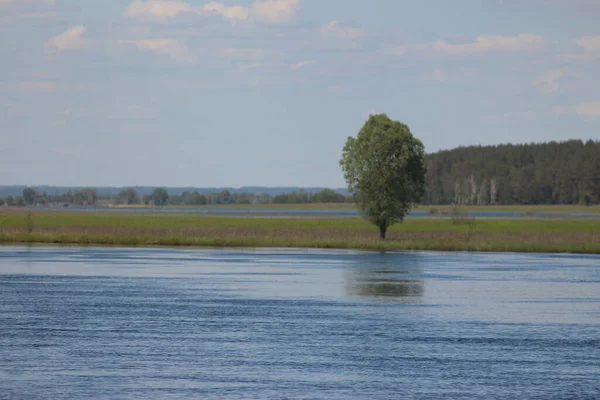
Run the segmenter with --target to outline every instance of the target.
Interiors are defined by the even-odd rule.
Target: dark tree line
[[[96,189],[90,188],[86,188],[74,190],[70,190],[61,194],[49,194],[46,192],[39,192],[33,188],[29,187],[23,189],[21,196],[9,196],[5,198],[0,198],[0,205],[15,206],[38,205],[60,205],[64,204],[85,205],[96,205],[99,199],[96,192]]]
[[[296,192],[284,193],[273,197],[272,202],[276,204],[297,204],[320,203],[343,203],[351,200],[351,198],[338,193],[331,189],[324,189],[316,193],[308,192],[301,190]]]
[[[571,140],[564,142],[552,142],[537,144],[529,144],[461,147],[428,155],[427,188],[422,200],[423,204],[489,205],[500,204],[600,204],[600,141]],[[142,195],[134,188],[125,188],[116,194],[99,196],[95,188],[83,188],[54,194],[28,187],[23,190],[20,196],[0,197],[0,205],[14,206],[35,205],[89,205],[106,204],[176,206],[187,205],[191,206],[229,204],[291,204],[352,202],[353,198],[329,189],[314,192],[299,190],[272,196],[266,193],[231,192],[224,190],[201,194],[197,191],[187,191],[180,194],[169,194],[165,188],[157,188],[150,194]]]
[[[564,142],[552,142],[536,144],[461,147],[456,149],[434,153],[428,156],[427,190],[423,198],[423,204],[458,204],[471,205],[518,204],[600,204],[600,141],[591,141],[571,140]]]

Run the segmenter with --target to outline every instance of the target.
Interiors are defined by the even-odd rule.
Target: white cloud
[[[346,26],[339,22],[334,20],[326,24],[322,25],[321,30],[322,35],[326,37],[332,37],[353,39],[361,37],[367,35],[365,30],[354,27]]]
[[[454,44],[439,40],[432,43],[434,49],[453,55],[466,55],[486,52],[491,51],[507,51],[530,50],[540,49],[544,47],[545,41],[543,37],[531,34],[522,34],[515,36],[478,36],[473,43]]]
[[[584,49],[589,52],[600,52],[600,36],[587,36],[580,38],[577,42],[577,44]]]
[[[129,6],[125,12],[125,16],[134,18],[141,17],[172,18],[176,18],[179,14],[193,12],[195,8],[187,3],[178,1],[170,1],[152,0],[145,2],[136,0]]]
[[[122,40],[118,43],[125,44],[131,44],[142,50],[147,50],[159,54],[168,56],[175,61],[182,63],[196,63],[196,57],[192,54],[190,52],[185,42],[178,40],[161,38],[163,39],[133,40]]]
[[[580,49],[582,51],[575,53],[568,53],[560,55],[559,58],[561,61],[572,62],[582,62],[595,60],[600,58],[600,36],[586,36],[578,39],[575,43]]]
[[[46,51],[52,53],[59,53],[68,50],[79,50],[87,48],[89,46],[89,42],[82,37],[86,30],[85,26],[80,25],[78,26],[74,26],[70,28],[65,32],[54,37],[47,41],[45,45]]]
[[[176,18],[181,14],[192,14],[205,15],[216,14],[228,19],[237,19],[246,20],[249,16],[249,12],[246,7],[236,6],[226,6],[221,3],[215,2],[211,2],[201,7],[195,7],[186,2],[176,1],[151,0],[144,2],[145,1],[136,0],[129,6],[125,12],[125,16],[132,18],[154,19],[163,20]]]
[[[212,13],[217,14],[228,20],[249,20],[249,12],[248,8],[240,6],[226,6],[220,3],[216,2],[212,2],[196,10],[200,14],[208,14]]]
[[[560,115],[571,114],[575,114],[582,117],[587,117],[600,118],[600,102],[588,102],[570,106],[566,106],[556,107],[553,110],[555,114]]]
[[[296,70],[314,65],[318,64],[317,63],[317,61],[311,60],[305,60],[307,61],[302,61],[295,64],[291,65],[291,69]]]
[[[549,71],[533,80],[532,85],[540,91],[543,95],[549,95],[558,92],[560,88],[560,81],[565,78],[566,74],[564,70],[552,70],[554,71]]]
[[[280,23],[289,21],[296,13],[300,4],[300,0],[270,0],[260,1],[256,0],[248,7],[236,5],[228,6],[222,3],[214,1],[202,6],[193,6],[187,2],[179,1],[147,0],[149,1],[136,0],[125,10],[125,16],[132,18],[166,20],[176,18],[181,14],[212,15],[218,15],[227,20],[258,21],[270,23]]]
[[[250,13],[253,19],[270,23],[279,23],[286,22],[293,18],[298,10],[300,5],[300,0],[268,0],[264,1],[254,1],[252,4]]]

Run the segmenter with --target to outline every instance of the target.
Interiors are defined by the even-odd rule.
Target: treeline
[[[600,141],[571,140],[564,142],[552,142],[536,144],[461,147],[428,155],[427,190],[422,200],[423,204],[487,205],[534,204],[600,204]],[[352,198],[332,189],[310,190],[292,190],[286,193],[271,194],[267,193],[233,192],[227,189],[202,193],[198,190],[178,191],[170,194],[166,188],[158,188],[142,193],[134,188],[124,188],[116,194],[103,192],[100,196],[95,188],[85,188],[52,194],[28,187],[18,196],[0,197],[0,205],[16,206],[33,205],[119,205],[190,206],[232,204],[294,204],[351,202]]]
[[[247,205],[256,204],[293,204],[316,203],[340,203],[351,201],[351,198],[338,193],[331,189],[324,189],[315,193],[301,190],[272,196],[266,193],[254,194],[256,193],[232,193],[228,190],[224,190],[217,192],[202,194],[197,191],[186,191],[179,195],[170,195],[165,188],[158,188],[148,195],[140,196],[134,188],[125,188],[115,198],[114,204],[130,205],[139,204],[159,206],[173,205],[178,206],[183,205],[187,206],[210,205],[218,205],[243,204]]]
[[[33,188],[28,188],[23,189],[21,196],[14,196],[0,197],[0,205],[15,206],[38,205],[78,205],[82,206],[87,205],[96,205],[99,199],[95,188],[87,188],[76,190],[70,190],[61,194],[49,194],[46,192],[38,192]]]
[[[423,199],[424,204],[492,205],[499,204],[600,204],[600,141],[591,141],[571,140],[564,142],[554,142],[535,144],[460,147],[456,149],[436,153],[428,155],[427,191]]]
[[[124,188],[115,195],[98,195],[96,189],[90,188],[71,190],[61,194],[50,195],[45,192],[38,192],[34,188],[26,187],[20,196],[14,196],[0,197],[0,205],[13,206],[68,206],[72,205],[81,206],[116,205],[181,206],[224,205],[238,204],[242,205],[265,204],[342,203],[352,201],[351,197],[344,196],[331,189],[324,189],[315,193],[302,190],[272,196],[266,193],[242,193],[238,192],[232,193],[228,190],[224,190],[202,194],[197,191],[185,191],[180,194],[170,194],[166,188],[156,188],[149,194],[142,195],[134,188]]]
[[[302,190],[295,192],[281,194],[273,197],[272,202],[276,204],[298,204],[321,203],[337,203],[352,202],[352,196],[345,196],[330,189],[325,189],[316,193],[307,192]]]

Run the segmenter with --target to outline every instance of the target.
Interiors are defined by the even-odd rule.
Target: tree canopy
[[[388,227],[397,222],[401,222],[407,213],[421,198],[425,190],[426,158],[423,144],[412,135],[407,125],[390,119],[386,114],[371,115],[358,134],[356,138],[348,137],[340,162],[348,188],[363,216],[379,228],[381,240],[385,238]]]
[[[508,144],[492,146],[472,146],[437,152],[428,156],[429,165],[427,174],[428,188],[422,202],[430,204],[492,205],[499,204],[600,204],[600,141],[591,141],[571,140],[564,142],[553,142],[533,144]]]
[[[122,204],[127,205],[140,204],[140,197],[137,191],[133,188],[126,188],[121,190],[117,196],[116,201],[115,199],[116,204]]]
[[[166,189],[164,188],[155,188],[151,195],[152,201],[155,206],[166,206],[168,203],[169,195]]]

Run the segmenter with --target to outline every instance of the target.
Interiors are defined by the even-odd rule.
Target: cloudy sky
[[[441,0],[415,1],[391,0],[220,0],[145,1],[117,0],[0,0],[0,184],[222,186],[265,185],[344,186],[338,162],[346,136],[355,135],[370,113],[381,112],[406,123],[430,152],[462,145],[559,140],[600,138],[600,0]]]

